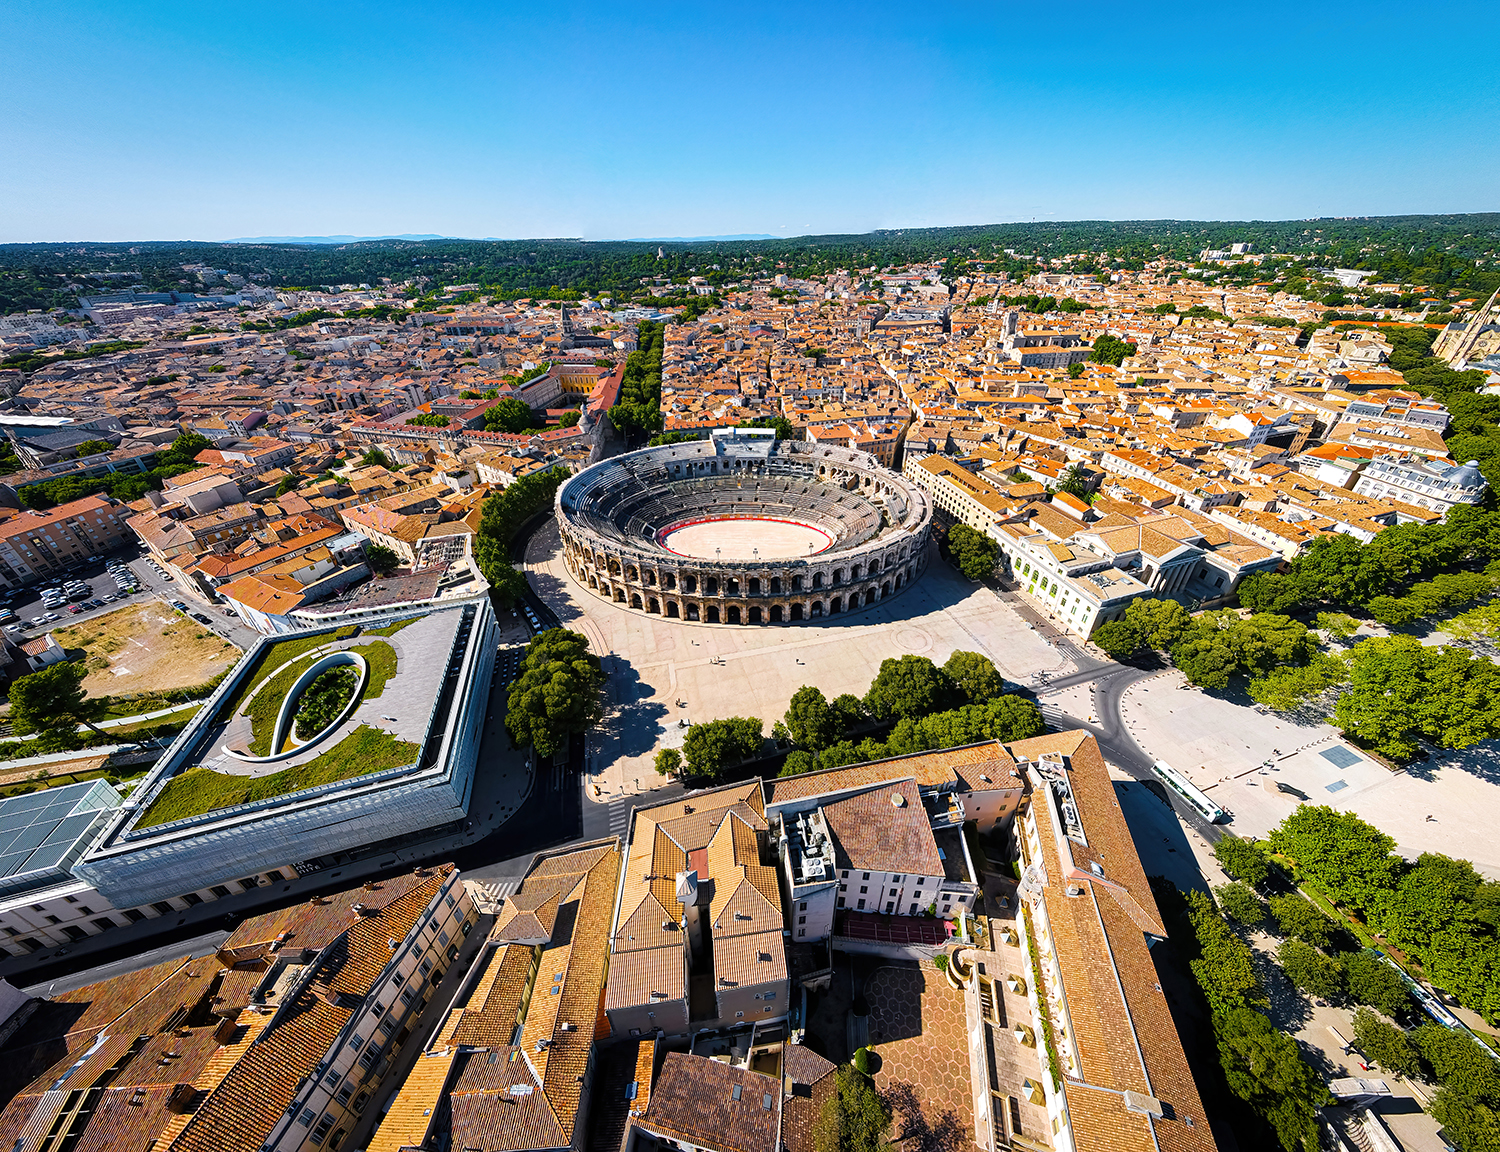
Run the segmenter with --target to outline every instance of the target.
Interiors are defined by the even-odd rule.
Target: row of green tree
[[[636,339],[639,347],[627,357],[619,397],[608,413],[613,426],[628,438],[646,436],[662,430],[663,421],[660,409],[664,339],[664,325],[653,322],[640,322]]]
[[[1353,814],[1328,807],[1302,804],[1271,833],[1265,845],[1239,841],[1233,857],[1219,856],[1227,871],[1250,884],[1262,883],[1272,863],[1264,857],[1266,847],[1289,863],[1297,881],[1315,889],[1356,916],[1370,932],[1380,934],[1393,949],[1419,964],[1428,980],[1492,1022],[1500,1020],[1500,882],[1484,880],[1469,862],[1430,852],[1411,862],[1394,853],[1394,840]]]
[[[1266,1013],[1268,1001],[1254,965],[1251,949],[1231,928],[1208,895],[1195,890],[1187,893],[1185,915],[1191,932],[1175,932],[1173,938],[1184,942],[1191,971],[1209,1006],[1222,1071],[1232,1093],[1247,1104],[1273,1131],[1282,1149],[1292,1152],[1300,1147],[1312,1152],[1320,1146],[1317,1109],[1331,1099],[1318,1074],[1306,1063],[1294,1038],[1275,1028]]]
[[[1367,543],[1345,534],[1318,537],[1290,564],[1287,572],[1254,574],[1243,579],[1237,592],[1242,605],[1254,611],[1293,612],[1328,606],[1364,611],[1378,598],[1404,596],[1416,584],[1440,574],[1479,570],[1500,557],[1500,512],[1476,506],[1460,505],[1451,509],[1443,521],[1433,524],[1405,523],[1383,529]]]
[[[1471,982],[1487,963],[1493,980],[1496,924],[1500,922],[1500,884],[1480,878],[1467,862],[1429,853],[1412,862],[1390,855],[1391,840],[1350,814],[1303,806],[1271,835],[1270,847],[1294,858],[1296,874],[1352,908],[1398,953],[1420,960],[1428,979],[1453,991],[1434,971],[1434,966],[1462,982]],[[1337,1003],[1362,1005],[1354,1014],[1355,1044],[1369,1061],[1398,1075],[1424,1077],[1443,1085],[1430,1110],[1463,1152],[1486,1152],[1500,1146],[1500,1065],[1467,1034],[1431,1023],[1404,1029],[1418,1017],[1403,979],[1372,950],[1348,951],[1349,933],[1298,895],[1271,896],[1268,910],[1287,939],[1278,949],[1277,960],[1293,983],[1311,995]],[[1252,889],[1265,883],[1280,866],[1256,843],[1226,836],[1216,847],[1216,856],[1237,881],[1215,891],[1224,914],[1249,926],[1260,926],[1268,909]]]
[[[1284,615],[1265,612],[1243,617],[1233,610],[1203,612],[1195,617],[1175,600],[1144,598],[1131,601],[1121,619],[1107,622],[1095,630],[1091,639],[1115,659],[1128,659],[1148,649],[1169,653],[1174,663],[1194,685],[1215,690],[1225,689],[1234,677],[1261,678],[1281,667],[1307,665],[1317,653],[1317,639],[1305,625]]]
[[[568,477],[567,469],[558,466],[524,476],[507,487],[491,492],[481,506],[481,521],[474,540],[474,554],[482,574],[492,587],[492,595],[503,605],[514,603],[525,591],[525,578],[509,562],[509,545],[515,534],[528,520],[551,507],[557,488]]]
[[[949,559],[970,580],[983,580],[993,575],[999,555],[999,546],[995,540],[963,523],[956,523],[947,532],[943,541],[943,549]]]
[[[1004,693],[1005,682],[991,660],[979,653],[955,651],[941,668],[925,657],[911,655],[885,659],[863,699],[847,692],[829,701],[818,687],[804,684],[792,697],[783,721],[775,723],[772,734],[778,745],[793,744],[780,775],[787,776],[928,750],[960,746],[994,739],[1009,741],[1042,734],[1046,728],[1036,705],[1024,697]],[[763,725],[759,719],[734,717],[692,726],[681,749],[661,749],[654,764],[658,773],[696,778],[715,777],[733,764],[761,754]],[[887,731],[886,741],[870,735],[856,743],[852,737],[871,729]]]
[[[212,446],[209,440],[195,433],[185,433],[178,436],[166,450],[157,454],[151,469],[143,473],[112,472],[100,477],[63,477],[26,485],[18,490],[18,496],[22,505],[29,508],[46,509],[88,496],[103,493],[124,502],[140,499],[147,492],[161,489],[165,480],[197,468],[196,455]]]

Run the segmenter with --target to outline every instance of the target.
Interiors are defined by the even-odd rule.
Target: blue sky
[[[0,91],[0,241],[211,239],[260,235],[435,233],[464,236],[601,238],[755,233],[784,235],[1035,219],[1270,218],[1500,209],[1500,90],[1483,55],[1500,30],[1496,4],[882,4],[611,4],[266,2],[231,4],[10,0]]]

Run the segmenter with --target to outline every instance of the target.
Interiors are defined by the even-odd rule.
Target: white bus
[[[1153,765],[1153,771],[1165,784],[1184,800],[1200,815],[1211,823],[1225,822],[1228,818],[1227,813],[1186,777],[1161,760],[1156,760]]]

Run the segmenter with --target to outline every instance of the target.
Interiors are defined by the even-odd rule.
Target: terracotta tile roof
[[[720,1152],[763,1152],[776,1146],[780,1118],[781,1084],[778,1079],[699,1056],[668,1051],[652,1091],[651,1103],[638,1122],[649,1130]]]
[[[783,1047],[783,1076],[792,1083],[791,1094],[783,1100],[782,1141],[786,1152],[815,1152],[813,1130],[825,1102],[836,1089],[836,1065],[801,1044],[788,1044]]]
[[[370,890],[358,889],[338,895],[324,905],[305,904],[245,923],[225,944],[251,950],[263,940],[268,929],[279,925],[301,948],[319,947],[317,974],[274,1012],[271,1021],[230,1068],[169,1147],[172,1152],[257,1152],[265,1135],[295,1096],[302,1080],[325,1055],[356,1009],[332,1002],[326,993],[350,992],[356,1005],[391,961],[390,938],[401,940],[427,915],[452,870],[437,869],[401,877]],[[356,897],[368,907],[379,901],[379,910],[361,917],[348,911]],[[339,932],[337,915],[324,909],[337,909],[355,920]],[[313,942],[327,935],[322,945]]]
[[[1013,760],[1004,746],[994,740],[973,745],[890,758],[847,767],[770,780],[765,783],[769,803],[775,805],[798,799],[844,791],[854,787],[906,778],[915,779],[920,789],[975,791],[991,788],[1020,787]],[[981,776],[990,776],[990,781],[981,780]]]
[[[1039,895],[1045,906],[1078,1060],[1064,1087],[1077,1145],[1107,1152],[1169,1148],[1183,1152],[1210,1152],[1216,1146],[1157,976],[1145,936],[1165,934],[1096,741],[1086,732],[1072,730],[1009,744],[1017,760],[1035,761],[1045,753],[1062,755],[1085,845],[1054,823],[1054,807],[1034,791],[1029,811],[1037,823],[1046,878]],[[1153,1096],[1167,1105],[1166,1118],[1152,1120],[1126,1109],[1119,1093],[1127,1090]],[[1063,895],[1067,885],[1081,887],[1083,896]],[[1033,784],[1043,778],[1033,769]]]
[[[930,819],[918,796],[915,780],[907,779],[826,804],[821,808],[835,846],[835,868],[900,873],[912,872],[924,876],[943,876],[943,866],[932,832]]]
[[[462,1008],[452,1011],[428,1050],[457,1052],[449,1121],[452,1147],[482,1147],[489,1152],[516,1149],[567,1147],[573,1139],[591,1047],[601,1025],[611,919],[620,859],[614,844],[546,857],[536,862],[506,906],[515,912],[496,921],[479,976]],[[424,1061],[417,1066],[425,1079],[403,1085],[387,1121],[402,1113],[387,1142],[384,1123],[373,1148],[394,1149],[426,1140],[417,1123],[442,1089],[432,1087],[439,1068]],[[538,925],[548,920],[546,944],[528,947],[506,941],[521,925]],[[530,1091],[510,1092],[517,1085],[530,1085]],[[542,915],[525,909],[539,905]],[[471,1046],[488,1051],[465,1052]]]
[[[449,1097],[452,1148],[483,1148],[488,1152],[504,1149],[566,1149],[569,1143],[521,1048],[464,1053],[457,1062],[460,1067]]]
[[[655,999],[683,999],[686,994],[686,970],[683,950],[680,939],[672,946],[616,954],[612,962],[605,1003],[606,1010],[650,1004]]]
[[[462,1057],[458,1049],[421,1053],[408,1074],[389,1110],[367,1145],[367,1152],[399,1152],[403,1148],[424,1148],[441,1111],[441,1104],[455,1065]]]

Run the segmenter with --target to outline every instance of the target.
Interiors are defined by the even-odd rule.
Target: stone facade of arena
[[[581,587],[619,605],[668,618],[712,624],[749,625],[819,620],[878,603],[907,588],[925,569],[933,514],[927,493],[861,451],[801,441],[776,441],[770,431],[725,428],[710,439],[644,449],[598,463],[572,477],[558,489],[556,511],[568,571]],[[770,559],[705,559],[677,554],[657,542],[676,525],[718,518],[793,522],[814,527],[832,536],[832,543],[812,556]]]

